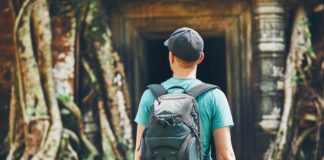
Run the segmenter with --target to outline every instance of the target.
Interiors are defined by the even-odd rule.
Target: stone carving
[[[284,39],[284,30],[285,24],[284,26],[283,10],[280,4],[276,3],[260,3],[257,7],[255,13],[256,13],[256,17],[255,18],[257,23],[256,24],[255,28],[257,32],[256,33],[257,49],[262,52],[282,52],[285,50]]]
[[[282,108],[278,105],[282,103],[282,95],[281,97],[282,88],[284,57],[285,46],[284,41],[285,41],[284,32],[285,23],[284,22],[284,12],[280,3],[275,1],[273,2],[264,2],[258,3],[255,9],[255,40],[254,42],[257,59],[257,63],[260,70],[257,71],[259,76],[257,82],[259,86],[257,88],[257,92],[264,97],[257,100],[262,101],[269,99],[263,96],[271,96],[272,101],[262,102],[258,102],[255,104],[262,104],[271,103],[266,105],[268,107],[270,106],[272,108],[264,109],[260,109],[257,116],[260,121],[269,120],[269,116],[264,115],[272,115],[274,107]],[[264,127],[270,125],[259,125],[264,130],[269,130]],[[279,116],[272,117],[272,119],[279,119]],[[255,106],[258,107],[266,107],[264,106]],[[276,121],[274,124],[278,125]],[[274,125],[272,128],[276,128]]]
[[[281,109],[278,107],[274,107],[271,113],[266,115],[263,115],[262,117],[262,121],[258,123],[261,128],[263,128],[264,131],[270,133],[276,132],[278,128],[280,121],[278,120],[280,117],[280,113]]]
[[[284,78],[283,75],[285,44],[285,30],[284,11],[281,4],[276,0],[266,1],[258,0],[254,9],[254,48],[256,69],[255,70],[255,83],[256,85],[255,90],[256,124],[256,148],[258,148],[258,153],[261,153],[257,159],[261,159],[271,141],[272,141],[280,123],[280,113],[282,106],[283,96],[283,82]]]

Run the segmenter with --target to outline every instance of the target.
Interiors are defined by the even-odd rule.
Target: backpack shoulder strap
[[[194,87],[188,91],[186,92],[190,95],[196,98],[202,94],[203,93],[213,89],[219,89],[221,88],[216,85],[205,83],[202,84],[200,84]]]
[[[150,90],[153,94],[155,98],[157,98],[167,93],[166,89],[160,84],[150,84],[152,85],[148,85],[147,88],[150,89]]]

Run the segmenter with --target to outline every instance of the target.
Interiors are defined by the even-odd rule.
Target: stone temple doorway
[[[110,9],[111,18],[110,21],[114,44],[120,53],[125,66],[127,79],[132,102],[132,106],[133,120],[137,110],[137,108],[142,94],[148,84],[162,82],[171,76],[171,71],[164,68],[169,68],[167,48],[163,46],[163,42],[175,29],[186,26],[193,28],[201,34],[205,41],[206,60],[198,67],[198,73],[197,77],[205,82],[219,85],[226,94],[230,105],[235,125],[231,130],[235,153],[238,159],[250,159],[255,149],[253,143],[253,129],[254,127],[253,114],[254,109],[252,103],[252,60],[251,35],[252,23],[251,10],[246,0],[234,1],[190,1],[183,3],[179,3],[176,1],[162,1],[164,2],[139,0],[132,2],[122,3]],[[134,132],[136,126],[134,122]]]

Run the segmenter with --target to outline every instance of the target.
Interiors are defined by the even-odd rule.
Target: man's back
[[[197,98],[197,102],[199,106],[200,118],[202,130],[202,143],[204,155],[210,155],[210,143],[212,139],[212,133],[214,129],[220,128],[228,126],[233,126],[233,122],[229,106],[226,97],[222,91],[218,89],[214,89],[214,90],[207,92],[203,94]],[[138,111],[135,120],[138,124],[146,125],[148,121],[150,109],[152,104],[155,99],[151,91],[147,90],[143,94],[141,100]],[[180,86],[188,90],[192,88],[197,85],[203,83],[199,80],[194,78],[171,78],[166,81],[162,83],[163,87],[167,89],[173,86]],[[181,89],[173,89],[169,91],[170,93],[181,92]]]

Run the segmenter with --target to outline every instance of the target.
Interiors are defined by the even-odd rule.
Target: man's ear
[[[169,52],[169,59],[170,63],[174,63],[175,57],[172,52]]]
[[[198,63],[199,65],[204,59],[204,53],[202,53],[199,58]]]

